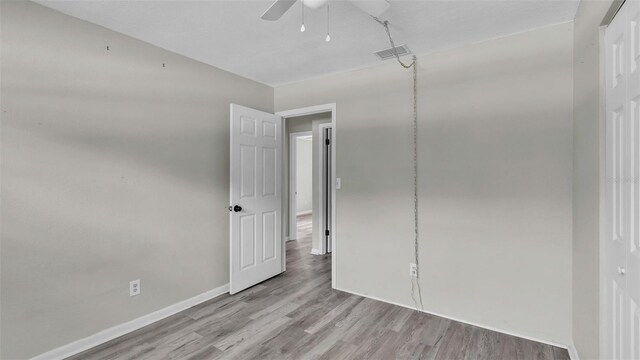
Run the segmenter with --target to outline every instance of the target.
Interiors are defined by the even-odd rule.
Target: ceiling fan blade
[[[276,0],[271,6],[260,18],[264,20],[274,21],[279,19],[297,0]]]
[[[390,7],[390,3],[386,0],[349,0],[352,4],[359,8],[370,15],[375,17],[379,16],[383,13]]]

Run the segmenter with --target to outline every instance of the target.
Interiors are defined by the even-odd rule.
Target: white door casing
[[[332,221],[332,216],[331,214],[332,206],[331,202],[332,198],[332,173],[331,158],[332,124],[319,124],[320,134],[320,143],[319,145],[321,149],[320,153],[321,159],[319,162],[320,170],[319,172],[320,178],[318,182],[321,187],[319,192],[320,198],[320,211],[318,219],[322,227],[322,238],[320,250],[322,254],[332,253],[331,243]]]
[[[230,117],[230,276],[230,293],[234,294],[282,272],[282,189],[282,117],[242,106],[231,104]]]
[[[604,354],[610,359],[640,359],[640,213],[639,209],[640,197],[639,179],[640,107],[640,1],[626,1],[605,32],[606,81],[606,214],[604,248],[604,289],[605,345]]]

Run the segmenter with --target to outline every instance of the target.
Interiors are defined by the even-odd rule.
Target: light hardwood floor
[[[224,295],[72,357],[72,359],[338,359],[526,359],[569,360],[567,350],[503,334],[331,289],[331,256],[310,256],[311,246],[310,216],[300,218],[298,240],[287,243],[287,272],[233,296]]]

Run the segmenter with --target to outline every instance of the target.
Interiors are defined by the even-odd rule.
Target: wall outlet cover
[[[141,290],[140,284],[140,280],[138,279],[130,282],[130,286],[129,288],[130,292],[130,296],[135,296],[140,294]]]

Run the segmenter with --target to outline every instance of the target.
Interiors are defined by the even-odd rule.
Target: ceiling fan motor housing
[[[262,19],[272,21],[278,20],[286,12],[298,1],[302,1],[305,7],[312,9],[318,9],[328,5],[329,0],[276,0],[271,6],[261,17]],[[368,14],[375,17],[379,16],[389,8],[390,4],[387,0],[346,0]]]
[[[311,9],[317,9],[322,7],[328,3],[330,1],[328,0],[304,0],[303,2],[305,6]]]

